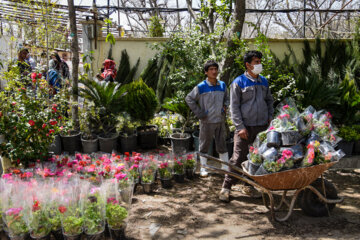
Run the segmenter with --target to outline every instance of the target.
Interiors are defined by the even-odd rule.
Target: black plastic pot
[[[12,237],[8,235],[7,234],[8,239],[15,240],[24,240],[31,239],[29,234],[22,234],[24,235],[12,236]]]
[[[110,236],[111,239],[114,240],[119,240],[126,239],[125,233],[126,225],[125,223],[124,226],[122,228],[118,229],[114,229],[109,226]]]
[[[74,236],[69,236],[64,234],[64,239],[67,240],[81,240],[82,236],[82,232],[81,234],[73,235]]]
[[[161,184],[163,189],[164,188],[171,188],[173,186],[172,181],[172,179],[161,179],[160,177]]]
[[[64,238],[61,227],[60,229],[59,229],[55,231],[51,231],[51,233],[53,236],[55,240],[63,240]]]
[[[138,137],[136,133],[133,133],[135,134],[125,136],[127,135],[120,134],[119,138],[119,142],[121,147],[121,152],[123,153],[127,152],[131,153],[132,152],[136,149],[137,145],[137,137]]]
[[[274,147],[279,147],[281,144],[281,134],[279,132],[273,131],[269,131],[267,134],[267,145],[269,148]]]
[[[55,135],[54,141],[50,144],[49,148],[49,152],[53,152],[56,155],[60,155],[62,152],[62,146],[61,139],[60,135]]]
[[[93,138],[88,140],[83,138],[83,135],[81,138],[82,145],[83,151],[83,153],[90,153],[97,152],[99,148],[98,145],[98,139],[96,135],[95,135],[91,137]]]
[[[248,171],[251,175],[255,175],[256,172],[259,168],[261,164],[253,163],[253,162],[249,160],[248,165]]]
[[[190,141],[191,135],[187,133],[172,133],[170,137],[172,150],[174,154],[184,154],[190,150]]]
[[[301,139],[301,135],[297,132],[299,131],[288,131],[284,132],[281,132],[281,140],[282,146],[292,146],[296,144]]]
[[[195,169],[185,169],[186,178],[189,179],[194,179],[195,177]]]
[[[117,143],[118,133],[111,133],[111,134],[107,136],[101,135],[98,136],[99,141],[100,151],[108,153],[112,153],[113,150],[117,150]]]
[[[104,232],[103,230],[103,232],[95,234],[85,234],[86,238],[86,240],[101,240],[105,239]]]
[[[318,141],[320,142],[321,140],[320,136],[314,132],[312,131],[306,141],[306,146],[309,144],[311,143],[309,142]]]
[[[275,161],[277,157],[278,153],[277,149],[273,147],[271,148],[270,148],[263,153],[262,155],[263,159],[270,161]]]
[[[353,151],[354,143],[355,142],[349,142],[342,140],[338,143],[338,144],[336,148],[339,149],[341,149],[345,154],[345,156],[351,156]]]
[[[138,138],[138,144],[140,148],[145,149],[152,149],[157,147],[158,129],[159,128],[155,125],[147,125],[149,126],[145,126],[139,127],[137,128]]]
[[[178,183],[184,183],[185,181],[185,174],[173,174],[174,180]]]
[[[50,240],[51,238],[51,234],[50,233],[46,235],[47,236],[36,238],[38,237],[34,237],[30,235],[31,237],[31,239],[42,240]]]
[[[82,147],[81,145],[81,141],[80,132],[76,131],[71,131],[69,135],[60,134],[62,143],[63,149],[64,152],[68,152],[69,154],[73,154],[76,152],[81,152]]]
[[[360,155],[360,140],[356,141],[355,141],[353,149],[353,154],[356,155]]]
[[[144,193],[151,193],[153,189],[153,183],[142,183],[140,184],[144,187],[143,188]]]
[[[270,173],[264,168],[263,164],[262,163],[257,170],[255,174],[256,175],[265,175]]]

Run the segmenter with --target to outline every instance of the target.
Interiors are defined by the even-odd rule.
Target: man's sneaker
[[[201,168],[200,171],[200,177],[208,177],[208,173],[205,168]]]
[[[240,188],[240,190],[242,193],[243,194],[250,197],[255,198],[261,198],[262,196],[263,195],[252,186],[244,185],[243,184]]]
[[[219,199],[224,202],[229,202],[230,190],[228,189],[222,188],[219,195]]]

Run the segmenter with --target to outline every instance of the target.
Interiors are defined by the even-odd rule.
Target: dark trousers
[[[234,147],[233,154],[229,162],[231,164],[241,168],[242,161],[243,162],[247,160],[247,156],[249,152],[249,145],[251,145],[254,141],[258,133],[259,133],[267,129],[267,126],[247,126],[246,128],[248,132],[248,140],[243,139],[238,135],[238,131],[235,132],[234,137]],[[226,173],[225,178],[222,187],[231,190],[232,185],[237,183],[238,179],[227,174]],[[240,173],[230,167],[230,172],[233,172],[238,174]]]

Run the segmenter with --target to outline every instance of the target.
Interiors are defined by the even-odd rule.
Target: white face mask
[[[262,64],[257,64],[252,66],[254,66],[254,69],[250,71],[252,71],[252,73],[254,73],[255,75],[259,75],[262,71],[263,69]]]

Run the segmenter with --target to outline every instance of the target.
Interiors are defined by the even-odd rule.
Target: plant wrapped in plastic
[[[65,191],[63,196],[62,203],[58,208],[58,209],[61,214],[61,218],[63,234],[67,237],[73,237],[77,236],[81,234],[84,220],[82,216],[81,205],[81,196],[80,187],[81,183],[77,180],[69,182],[64,186],[64,191]],[[71,187],[69,186],[74,185]]]
[[[275,161],[266,161],[266,159],[263,163],[263,166],[266,171],[270,173],[273,173],[278,172],[283,168],[283,164],[281,162]]]
[[[105,228],[105,192],[102,188],[89,185],[91,184],[86,184],[83,188],[87,193],[83,201],[83,217],[84,221],[83,225],[84,231],[87,235],[99,234],[103,232]]]
[[[11,184],[8,184],[7,188],[5,188],[1,195],[2,200],[3,218],[4,222],[6,225],[8,233],[10,238],[21,237],[28,233],[29,230],[25,221],[25,217],[26,213],[25,208],[25,202],[23,196],[25,190],[24,186],[21,186],[19,182],[16,181]]]
[[[325,161],[325,159],[323,155],[320,151],[319,149],[320,145],[320,142],[318,141],[313,141],[307,145],[307,151],[304,158],[302,162],[302,166],[305,167],[310,166],[316,164],[324,163]]]
[[[160,179],[171,179],[172,177],[172,169],[168,162],[161,162],[159,166],[159,169]]]
[[[182,159],[180,158],[175,157],[174,160],[173,168],[174,172],[174,174],[181,175],[185,174],[184,173],[184,164]]]
[[[185,159],[184,164],[185,169],[189,169],[194,170],[196,167],[196,161],[194,155],[195,154],[187,154]]]
[[[291,149],[283,149],[281,157],[276,161],[283,165],[284,169],[289,169],[293,168],[294,164],[293,153]]]

